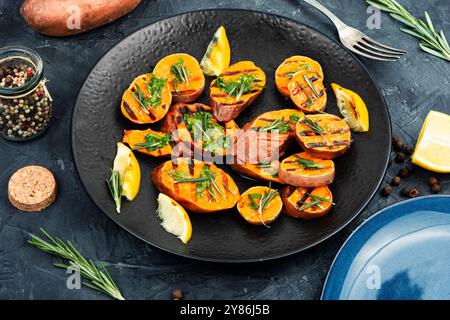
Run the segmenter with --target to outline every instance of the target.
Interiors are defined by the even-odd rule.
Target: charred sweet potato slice
[[[284,181],[281,180],[278,175],[279,167],[279,161],[273,161],[268,163],[248,164],[231,164],[231,168],[235,171],[240,173],[245,176],[256,179],[265,181],[274,182],[281,184],[284,184]]]
[[[349,127],[345,121],[334,115],[326,114],[319,114],[315,115],[308,115],[297,122],[296,129],[296,138],[301,147],[310,154],[323,159],[333,159],[347,151],[351,144],[351,132]]]
[[[159,77],[168,79],[169,86],[173,97],[173,101],[187,103],[196,100],[203,92],[205,85],[205,78],[197,59],[190,55],[183,53],[177,53],[165,57],[158,62],[153,71],[154,74]]]
[[[215,118],[221,121],[228,121],[234,119],[261,94],[266,82],[266,76],[262,69],[258,67],[251,61],[241,61],[230,66],[216,79],[211,82],[210,87],[210,104],[212,107]]]
[[[323,73],[322,68],[318,62],[310,58],[303,56],[293,56],[284,60],[282,64],[278,67],[275,73],[275,81],[278,91],[283,95],[287,97],[290,96],[288,88],[288,84],[294,75],[296,73],[300,71],[315,71],[323,80],[324,76]]]
[[[281,212],[283,204],[280,196],[277,191],[268,187],[260,186],[249,188],[245,193],[243,193],[237,204],[238,213],[249,223],[255,225],[267,225],[276,220]]]
[[[236,134],[233,140],[233,154],[237,164],[249,164],[268,163],[272,161],[277,160],[283,155],[292,141],[295,134],[295,124],[304,116],[302,112],[292,109],[284,109],[282,110],[276,110],[264,113],[258,116],[250,122],[245,125],[243,129]]]
[[[165,162],[153,170],[151,174],[151,178],[154,184],[159,191],[171,197],[181,204],[183,207],[192,212],[203,213],[215,212],[233,208],[240,197],[240,194],[237,186],[231,177],[213,164],[186,158],[179,158],[173,161],[171,160]]]
[[[281,196],[283,203],[283,212],[288,215],[295,218],[299,218],[307,220],[322,217],[331,211],[333,204],[333,195],[329,188],[326,186],[314,188],[305,188],[301,187],[287,186],[281,191]]]
[[[169,133],[164,133],[148,129],[146,130],[125,130],[124,135],[122,141],[123,142],[129,145],[131,149],[155,157],[167,157],[171,155],[172,151],[171,141],[171,137]]]
[[[121,105],[121,111],[124,116],[131,121],[138,124],[146,124],[156,122],[163,118],[169,109],[172,101],[172,96],[166,79],[158,77],[152,74],[145,74],[140,76],[139,76],[133,81],[128,89],[123,94]]]
[[[193,148],[195,153],[208,153],[221,156],[225,156],[230,152],[231,146],[231,138],[239,128],[233,120],[223,123],[219,123],[213,116],[211,107],[200,103],[189,104],[179,103],[172,106],[161,124],[161,131],[172,134],[173,140],[177,143],[181,143],[179,147],[177,145],[177,153],[184,152],[178,148],[189,148],[185,151],[189,151]]]
[[[321,78],[320,74],[314,71],[301,71],[296,73],[288,83],[288,90],[291,99],[297,107],[305,113],[316,113],[324,110],[326,106],[327,98],[326,90],[323,84],[323,78]]]
[[[324,160],[316,158],[305,152],[302,152],[291,156],[283,160],[280,165],[279,176],[286,184],[303,187],[318,187],[327,185],[333,182],[335,175],[335,167],[332,160]]]

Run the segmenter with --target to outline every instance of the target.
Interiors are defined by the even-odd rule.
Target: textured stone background
[[[300,0],[234,0],[224,1],[182,0],[142,1],[138,9],[115,23],[85,34],[64,39],[53,39],[35,33],[25,25],[18,12],[22,0],[0,0],[0,45],[22,45],[35,49],[42,57],[46,66],[45,75],[50,79],[49,88],[54,98],[55,110],[53,122],[47,133],[39,139],[25,144],[0,141],[0,299],[102,299],[106,297],[89,289],[67,291],[65,284],[66,274],[52,266],[54,258],[27,245],[28,232],[37,233],[40,227],[75,242],[85,255],[105,262],[126,298],[134,299],[169,299],[173,288],[182,287],[187,299],[319,299],[326,275],[335,254],[346,238],[365,219],[383,207],[401,200],[396,190],[390,198],[375,197],[363,213],[346,229],[327,241],[303,253],[268,263],[245,265],[224,265],[198,262],[165,253],[138,240],[116,225],[96,208],[82,188],[75,171],[70,148],[70,118],[75,99],[84,79],[100,57],[116,43],[134,31],[158,19],[179,13],[206,8],[244,8],[279,14],[305,23],[320,30],[332,38],[338,38],[328,19]],[[361,0],[321,0],[345,21],[384,42],[408,50],[408,54],[397,63],[381,63],[362,59],[383,92],[391,114],[394,133],[414,144],[424,118],[430,109],[438,110],[450,113],[450,63],[425,54],[419,50],[415,39],[399,31],[399,24],[386,15],[382,15],[381,30],[366,30],[367,4]],[[60,194],[55,204],[43,213],[26,215],[15,210],[7,201],[7,183],[11,174],[21,167],[29,164],[40,164],[52,170],[58,181]],[[428,10],[438,28],[443,28],[450,39],[450,5],[447,0],[413,1],[400,0],[416,15],[421,16],[424,10]],[[429,194],[426,180],[431,174],[420,170],[403,185],[418,187],[423,194]],[[450,192],[450,175],[440,175],[445,194]],[[389,180],[400,168],[395,162],[389,169],[385,181]]]

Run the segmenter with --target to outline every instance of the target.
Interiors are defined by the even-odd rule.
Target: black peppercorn
[[[414,147],[413,147],[409,145],[405,145],[404,148],[404,150],[403,150],[406,154],[411,155],[414,151]]]
[[[441,185],[438,183],[434,184],[431,187],[431,192],[436,194],[441,192]]]
[[[411,198],[415,198],[419,196],[420,194],[420,193],[416,188],[412,188],[414,189],[411,189],[408,196]]]
[[[177,288],[173,290],[172,295],[172,299],[175,300],[179,300],[183,299],[183,293],[181,289],[179,288]]]
[[[389,196],[392,192],[392,188],[390,184],[386,184],[382,190],[382,195],[385,196]]]
[[[402,162],[406,159],[406,155],[402,152],[397,152],[395,160],[398,162]]]
[[[401,184],[401,178],[399,176],[395,176],[395,178],[394,176],[391,182],[392,185],[397,186]]]
[[[404,188],[400,191],[400,195],[404,197],[409,197],[409,195],[411,191],[412,190],[408,188]]]
[[[403,141],[396,137],[394,137],[392,142],[393,142],[394,149],[397,151],[403,151],[404,149],[405,143]]]
[[[432,186],[439,183],[439,180],[435,177],[433,176],[429,178],[428,182],[430,186]]]
[[[401,168],[399,171],[398,176],[402,178],[405,178],[409,176],[410,172],[409,168],[405,166],[406,167]]]

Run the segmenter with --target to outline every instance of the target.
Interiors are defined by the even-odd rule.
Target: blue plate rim
[[[385,214],[390,211],[398,207],[408,205],[415,202],[419,202],[426,201],[434,199],[445,199],[450,200],[450,195],[429,195],[416,198],[410,199],[393,204],[386,207],[378,211],[374,214],[368,218],[363,221],[357,228],[355,228],[344,242],[336,254],[328,271],[327,275],[325,279],[320,298],[320,300],[340,300],[338,299],[325,299],[324,295],[330,280],[331,274],[336,265],[338,260],[343,252],[346,248],[348,244],[355,235],[357,233],[369,223],[377,218],[381,215]]]

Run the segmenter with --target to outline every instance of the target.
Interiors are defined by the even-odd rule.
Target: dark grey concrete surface
[[[337,251],[347,237],[365,219],[380,209],[402,200],[396,189],[389,199],[377,195],[362,214],[342,232],[321,244],[303,253],[268,263],[245,265],[226,265],[198,262],[168,254],[138,240],[116,225],[95,206],[83,189],[75,171],[70,148],[70,122],[73,105],[82,82],[96,62],[109,48],[134,31],[160,18],[188,11],[209,8],[244,8],[279,14],[307,24],[320,30],[332,38],[337,39],[336,31],[325,17],[300,0],[269,0],[227,1],[181,0],[143,1],[134,12],[114,23],[85,34],[63,39],[54,39],[37,34],[27,27],[19,14],[20,0],[0,0],[0,45],[23,45],[34,49],[42,56],[55,107],[53,121],[47,133],[37,140],[21,144],[0,140],[0,299],[104,299],[105,296],[87,288],[72,291],[66,288],[66,273],[52,266],[54,258],[26,244],[29,232],[37,233],[41,227],[76,244],[86,256],[104,261],[127,299],[169,299],[173,288],[182,287],[187,299],[318,299],[328,270]],[[409,143],[414,144],[424,118],[430,109],[450,113],[450,63],[425,54],[418,47],[416,39],[399,31],[399,24],[386,15],[382,15],[381,30],[367,30],[367,4],[361,0],[321,0],[345,21],[388,44],[408,50],[408,54],[397,63],[383,63],[361,59],[375,79],[386,99],[392,119],[394,134],[402,137]],[[12,173],[21,167],[29,164],[40,164],[52,170],[58,182],[60,194],[53,206],[39,214],[23,214],[13,208],[7,198],[7,183]],[[437,27],[445,29],[450,38],[450,4],[447,0],[411,1],[401,0],[415,15],[421,16],[424,10],[428,10]],[[403,186],[418,186],[423,195],[429,193],[426,181],[430,174],[420,168]],[[444,193],[450,193],[450,175],[440,175]],[[393,162],[384,180],[389,180],[401,167]]]

